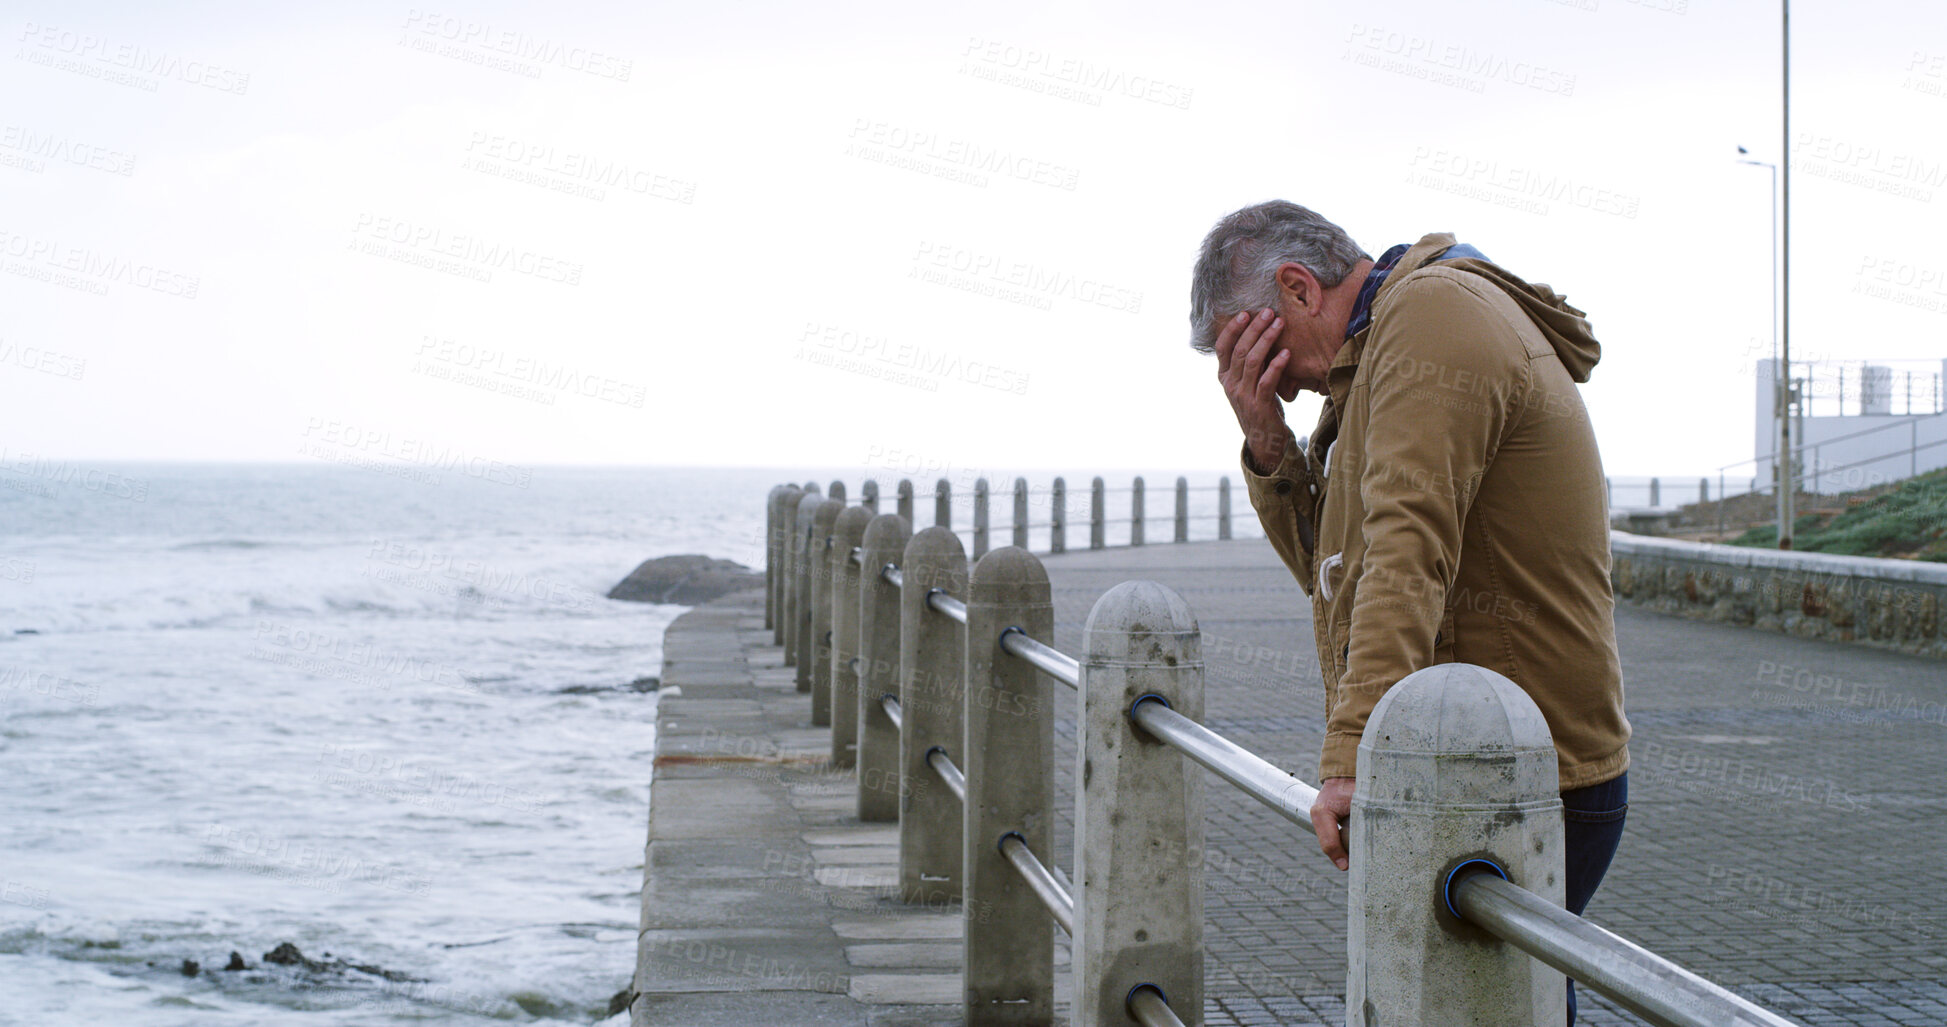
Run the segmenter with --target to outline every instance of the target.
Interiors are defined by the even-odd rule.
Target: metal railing
[[[1080,658],[1052,647],[1052,589],[1039,559],[1019,546],[991,550],[970,566],[962,541],[945,525],[910,533],[907,519],[782,486],[772,494],[772,526],[804,526],[771,548],[773,601],[798,645],[819,642],[810,677],[814,723],[827,710],[835,764],[857,766],[859,818],[899,823],[901,897],[912,903],[965,903],[963,966],[966,1023],[1049,1023],[1055,1010],[1051,920],[1072,938],[1075,1023],[1200,1024],[1203,1012],[1203,889],[1191,860],[1204,851],[1203,768],[1309,832],[1315,789],[1203,724],[1202,634],[1182,597],[1156,582],[1128,581],[1100,596],[1088,618]],[[1518,686],[1482,668],[1447,663],[1412,674],[1388,691],[1368,719],[1348,837],[1348,1006],[1381,1023],[1421,1022],[1424,1017],[1552,1027],[1564,1018],[1565,974],[1661,1026],[1791,1023],[1562,908],[1563,852],[1555,752],[1539,710]],[[1076,887],[1052,858],[1055,683],[1077,695]],[[1504,945],[1457,937],[1443,915],[1468,922]],[[907,788],[924,775],[945,788]]]

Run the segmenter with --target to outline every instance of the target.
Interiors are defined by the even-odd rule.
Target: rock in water
[[[683,605],[697,605],[736,591],[763,586],[763,575],[735,562],[691,554],[656,558],[643,562],[607,594],[608,599]]]
[[[263,954],[263,962],[284,965],[313,965],[311,960],[306,959],[295,945],[289,942],[283,942],[270,952]]]
[[[234,950],[230,955],[228,963],[223,969],[230,972],[242,971],[248,968],[242,956]]]
[[[182,961],[180,971],[183,976],[194,978],[200,973],[200,965],[195,961],[187,958]]]

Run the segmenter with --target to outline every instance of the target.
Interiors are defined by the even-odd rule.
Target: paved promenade
[[[1587,913],[1591,919],[1807,1025],[1947,1024],[1947,663],[1664,616],[1623,607],[1617,617],[1634,739],[1630,820],[1616,863]],[[892,898],[895,829],[855,823],[853,779],[823,766],[829,745],[762,624],[762,593],[749,591],[688,613],[668,631],[663,682],[683,692],[661,700],[634,1021],[638,1024],[956,1024],[959,911],[912,910]],[[1324,714],[1306,600],[1262,540],[1075,552],[1046,559],[1055,592],[1058,648],[1079,652],[1081,624],[1100,593],[1128,578],[1157,579],[1184,594],[1205,630],[1209,725],[1304,779],[1313,780]],[[1214,778],[1208,789],[1206,1021],[1210,1024],[1343,1024],[1344,877],[1319,855],[1310,837]],[[1058,775],[1056,854],[1071,852],[1072,782]],[[1582,1023],[1638,1023],[1584,991]],[[1057,722],[1057,767],[1073,759],[1073,714]]]

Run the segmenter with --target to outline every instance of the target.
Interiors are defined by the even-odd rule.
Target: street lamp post
[[[1779,320],[1779,268],[1778,167],[1775,163],[1746,159],[1738,159],[1738,163],[1765,167],[1771,170],[1772,233],[1774,416],[1778,430],[1775,434],[1778,532],[1780,548],[1791,549],[1790,530],[1793,514],[1792,461],[1789,446],[1790,432],[1789,423],[1793,394],[1789,363],[1781,359]],[[1738,146],[1739,154],[1750,153],[1744,146]]]
[[[1796,398],[1790,373],[1789,329],[1790,325],[1789,257],[1790,253],[1789,205],[1791,136],[1790,129],[1790,41],[1789,0],[1781,0],[1781,157],[1777,165],[1748,160],[1743,162],[1772,168],[1774,185],[1774,328],[1777,350],[1775,362],[1780,384],[1774,405],[1778,423],[1777,444],[1778,476],[1778,549],[1793,549],[1792,535],[1796,478],[1791,443],[1790,412]],[[1749,152],[1740,146],[1740,154]]]

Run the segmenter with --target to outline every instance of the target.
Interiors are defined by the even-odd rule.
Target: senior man
[[[1491,668],[1519,684],[1540,706],[1556,743],[1565,822],[1567,908],[1583,912],[1615,853],[1626,813],[1627,725],[1614,629],[1605,481],[1594,436],[1575,383],[1586,381],[1600,350],[1582,313],[1545,285],[1530,285],[1448,234],[1432,234],[1371,259],[1341,228],[1302,206],[1275,200],[1237,211],[1221,220],[1203,242],[1192,287],[1192,347],[1218,356],[1218,376],[1246,437],[1242,461],[1252,503],[1274,548],[1310,596],[1327,707],[1318,799],[1310,813],[1322,851],[1343,871],[1348,865],[1340,821],[1349,814],[1358,744],[1370,710],[1393,683],[1430,664],[1461,661]],[[1292,439],[1282,409],[1302,389],[1327,396],[1307,447]]]

